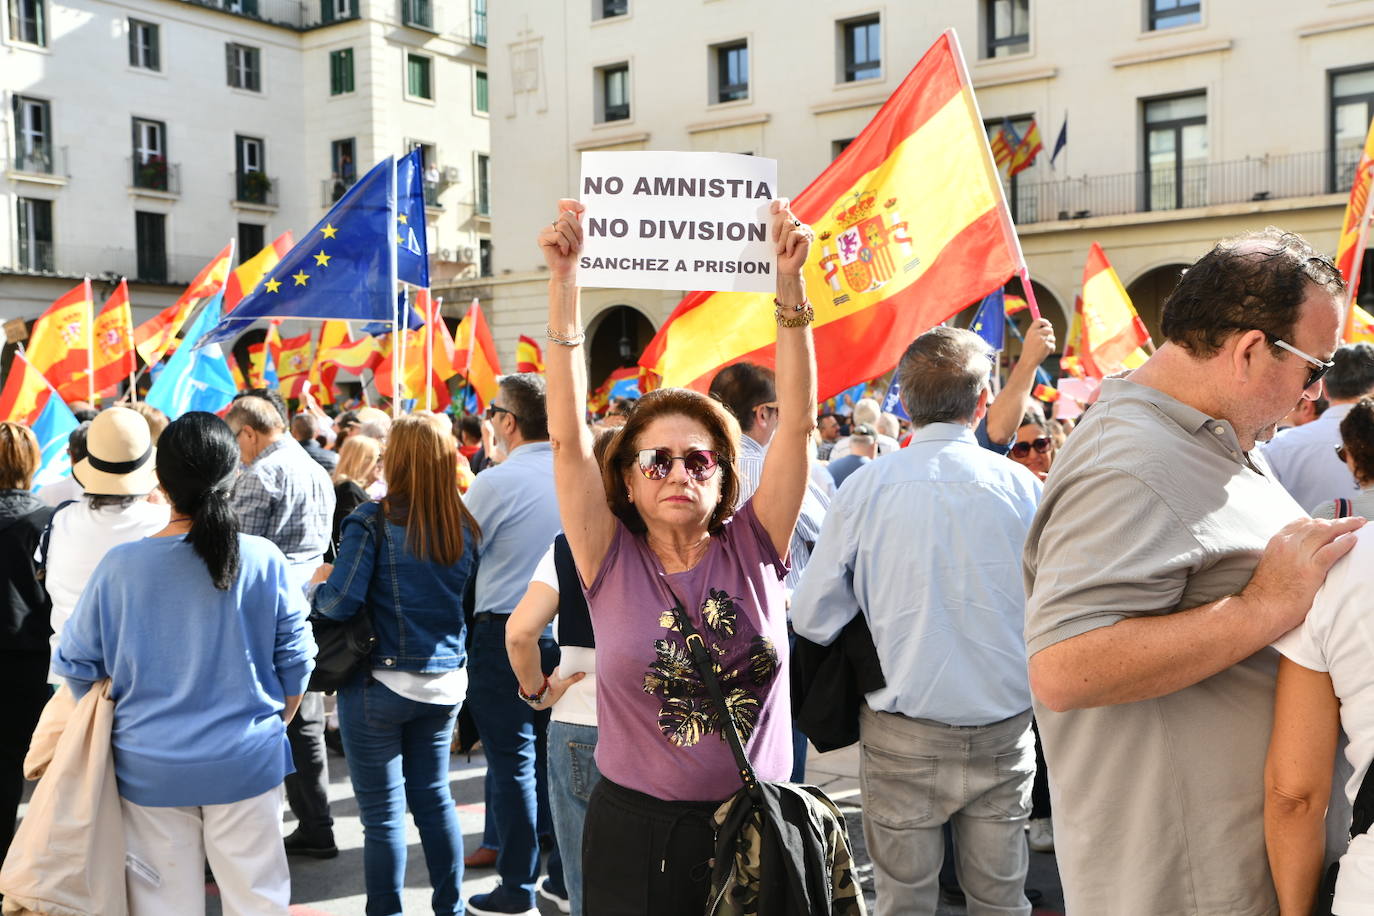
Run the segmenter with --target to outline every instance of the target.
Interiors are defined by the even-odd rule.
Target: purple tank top
[[[695,670],[684,637],[673,622],[673,601],[661,578],[661,565],[643,539],[618,523],[609,551],[587,594],[596,640],[598,740],[595,759],[601,773],[618,784],[669,801],[710,801],[726,799],[742,786],[729,748],[720,731],[720,716]],[[722,688],[758,777],[766,781],[786,781],[791,771],[791,717],[787,670],[787,632],[782,581],[787,569],[748,501],[713,539],[704,557],[693,569],[666,577],[718,664]]]

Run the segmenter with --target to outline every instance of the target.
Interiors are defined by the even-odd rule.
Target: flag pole
[[[402,316],[400,300],[401,290],[398,277],[397,248],[396,242],[392,238],[398,224],[398,200],[399,192],[396,163],[394,155],[390,157],[390,192],[388,199],[390,220],[388,224],[389,273],[393,312],[392,367],[392,417],[396,420],[400,415],[399,395],[402,371],[401,355],[399,351],[402,325],[401,320]]]
[[[138,355],[134,343],[132,332],[132,303],[131,300],[126,304],[129,310],[130,318],[129,328],[130,332],[129,342],[134,359],[134,365],[131,369],[129,376],[129,384],[128,397],[131,403],[137,403],[138,399],[136,389],[137,367],[137,361]],[[125,286],[127,291],[127,277],[121,277],[120,284]]]
[[[433,340],[434,332],[433,323],[435,311],[433,301],[429,298],[427,290],[427,304],[425,350],[425,410],[432,410],[433,396]]]
[[[84,288],[88,309],[86,325],[86,333],[88,373],[88,402],[93,408],[95,405],[94,372],[94,326],[96,314],[94,306],[93,291],[90,277],[87,273],[84,278]]]

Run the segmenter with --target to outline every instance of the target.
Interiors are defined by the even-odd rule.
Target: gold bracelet
[[[807,303],[797,308],[795,314],[790,316],[785,313],[789,308],[779,304],[775,311],[775,318],[779,327],[792,328],[804,327],[810,325],[815,319],[814,309]]]

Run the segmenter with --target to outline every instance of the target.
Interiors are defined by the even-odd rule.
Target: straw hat
[[[73,473],[89,495],[146,495],[158,486],[155,470],[155,453],[148,424],[140,414],[128,408],[114,407],[100,412],[91,423],[87,435],[88,456],[74,466]]]

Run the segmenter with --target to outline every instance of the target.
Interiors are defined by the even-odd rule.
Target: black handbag
[[[308,619],[313,631],[317,652],[308,690],[333,694],[348,682],[363,666],[368,664],[377,640],[374,630],[370,608],[365,605],[351,617],[341,621],[312,613]],[[380,510],[372,518],[375,549],[380,553],[380,536],[390,537]]]
[[[673,610],[696,670],[720,716],[721,731],[732,752],[743,787],[716,810],[717,838],[707,916],[719,914],[781,914],[808,913],[814,916],[866,916],[863,894],[853,871],[853,856],[845,821],[838,807],[818,787],[759,781],[747,755],[715,670],[716,663],[665,576],[661,581],[675,602]]]

